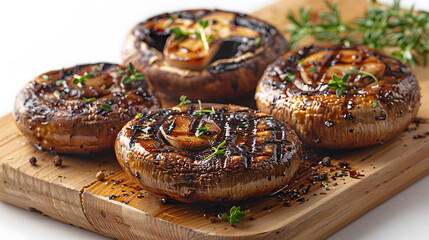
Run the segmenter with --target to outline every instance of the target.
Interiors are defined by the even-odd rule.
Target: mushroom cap
[[[118,161],[131,178],[145,189],[159,196],[183,202],[200,202],[233,201],[269,194],[278,191],[287,185],[298,170],[301,157],[301,143],[295,133],[285,124],[267,115],[248,108],[232,105],[210,104],[202,104],[201,108],[207,111],[202,116],[198,115],[199,108],[197,104],[192,104],[181,107],[174,107],[150,112],[145,115],[126,124],[119,133],[116,141],[115,150]],[[209,125],[207,131],[215,130],[207,134],[215,137],[214,142],[202,149],[184,144],[180,146],[170,144],[160,129],[164,123],[169,122],[168,135],[175,136],[173,128],[179,128],[178,132],[183,132],[184,126],[191,126],[188,135],[193,137],[201,121],[207,121],[218,126],[221,131]],[[179,126],[173,120],[185,116],[192,118],[189,122]],[[215,154],[216,149],[220,150],[224,154]]]
[[[120,82],[122,78],[129,75],[128,69],[119,65],[107,63],[78,65],[70,68],[52,71],[40,75],[19,92],[16,98],[14,109],[14,114],[18,128],[37,146],[44,149],[52,150],[59,153],[86,153],[102,151],[113,148],[117,133],[125,123],[134,118],[137,113],[142,113],[159,108],[160,103],[151,84],[147,80],[135,81],[125,85]],[[83,76],[89,77],[82,83],[72,83]],[[117,74],[123,72],[123,77]]]
[[[186,95],[191,100],[216,100],[233,99],[254,91],[257,83],[266,66],[288,50],[289,46],[285,40],[277,30],[269,24],[253,17],[247,15],[217,10],[189,10],[159,15],[140,23],[133,28],[126,39],[122,53],[123,63],[131,62],[140,70],[149,77],[162,98],[177,99],[182,95]],[[168,31],[174,26],[165,27],[172,15],[181,20],[191,21],[198,28],[198,20],[208,19],[210,25],[205,29],[210,29],[213,22],[218,20],[210,20],[213,13],[217,19],[217,14],[231,18],[230,13],[233,17],[229,25],[252,30],[258,37],[249,37],[249,33],[245,31],[234,32],[230,33],[242,35],[232,35],[227,38],[215,37],[210,46],[210,52],[206,58],[184,59],[183,63],[195,61],[200,61],[201,69],[195,69],[183,67],[176,58],[172,61],[167,60],[172,58],[164,56],[168,44],[174,40],[174,35]],[[194,46],[195,42],[189,45]]]
[[[330,148],[352,148],[382,144],[394,137],[407,128],[414,119],[420,106],[420,90],[414,74],[398,60],[363,46],[357,46],[347,47],[339,45],[305,47],[297,51],[287,53],[269,66],[259,81],[255,97],[258,109],[265,113],[272,115],[276,118],[289,124],[296,132],[302,141],[311,145]],[[340,78],[349,75],[348,81],[344,82],[346,89],[337,95],[336,90],[328,86],[334,75]],[[378,82],[373,78],[365,73],[372,73]]]

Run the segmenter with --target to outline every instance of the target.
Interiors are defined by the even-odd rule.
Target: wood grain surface
[[[312,184],[308,193],[293,200],[286,195],[275,195],[237,203],[246,211],[247,215],[242,222],[234,227],[216,218],[217,213],[229,210],[230,205],[195,205],[165,202],[138,187],[129,180],[117,163],[113,152],[93,155],[63,155],[63,165],[57,168],[51,161],[54,155],[37,149],[17,130],[12,114],[0,118],[0,200],[31,211],[36,211],[62,222],[85,228],[107,236],[119,239],[264,239],[315,239],[327,237],[429,173],[429,123],[412,124],[409,130],[383,145],[359,149],[338,151],[334,153],[327,151],[316,152],[321,156],[332,156],[332,167],[316,166],[319,172],[328,171],[331,175],[335,172],[343,172],[341,163],[345,161],[365,176],[354,178],[349,175]],[[283,32],[287,23],[285,16],[289,10],[296,11],[299,5],[310,6],[314,9],[324,9],[323,1],[313,0],[281,1],[258,11],[252,14],[275,25]],[[415,72],[422,89],[422,104],[418,117],[429,118],[429,68],[417,68]],[[344,0],[339,2],[346,19],[352,18],[364,11],[367,1]],[[298,177],[284,192],[292,191],[304,183],[308,186],[308,179],[312,177],[311,168],[302,168]],[[101,181],[96,180],[96,173],[103,170],[107,173],[106,179]],[[28,160],[34,155],[37,159],[37,166],[31,165]],[[424,137],[416,139],[417,133]],[[164,102],[167,106],[173,103]]]

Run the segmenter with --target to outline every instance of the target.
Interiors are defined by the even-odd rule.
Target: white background
[[[3,85],[0,89],[0,116],[11,112],[15,96],[26,83],[43,72],[84,63],[103,61],[119,63],[121,46],[127,33],[133,25],[146,18],[162,12],[191,8],[218,8],[243,12],[250,12],[276,1],[272,0],[249,0],[241,1],[225,0],[203,1],[149,1],[145,0],[135,1],[86,1],[82,0],[66,1],[10,1],[2,0],[0,4],[0,78]],[[429,176],[426,177],[357,220],[331,237],[330,239],[429,239]],[[74,239],[103,239],[104,237],[91,232],[58,222],[48,218],[0,202],[0,239]],[[414,1],[419,9],[429,10],[429,0],[404,1],[408,6]]]

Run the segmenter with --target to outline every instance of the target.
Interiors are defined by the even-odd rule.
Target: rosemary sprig
[[[223,147],[226,143],[226,141],[224,141],[221,143],[216,147],[212,147],[212,148],[214,151],[214,152],[202,160],[204,161],[210,158],[215,155],[224,155],[225,153],[225,149],[223,149]]]
[[[413,7],[408,10],[400,9],[400,0],[395,0],[392,6],[378,5],[369,4],[366,13],[352,22],[346,22],[340,18],[340,10],[335,2],[332,4],[327,1],[325,3],[329,10],[324,12],[319,12],[320,20],[317,22],[310,20],[310,8],[300,8],[298,15],[294,15],[291,11],[287,17],[293,23],[287,27],[291,34],[290,41],[293,48],[296,48],[299,42],[312,35],[319,42],[326,42],[341,43],[347,46],[351,44],[363,44],[369,47],[383,51],[390,51],[390,54],[399,58],[404,63],[408,64],[413,68],[417,65],[426,65],[429,48],[429,13],[421,11],[415,11]],[[371,1],[375,3],[378,1]]]

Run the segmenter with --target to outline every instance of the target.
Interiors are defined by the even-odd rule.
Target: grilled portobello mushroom
[[[420,105],[420,90],[415,76],[408,67],[402,64],[399,60],[363,46],[326,45],[305,47],[297,51],[289,52],[269,66],[259,82],[255,97],[258,109],[280,120],[288,123],[295,130],[302,141],[315,146],[334,148],[351,148],[382,144],[394,137],[406,129],[416,116]]]
[[[61,153],[85,153],[96,152],[112,148],[117,134],[124,124],[131,120],[138,113],[142,113],[159,108],[160,103],[151,84],[139,74],[131,74],[128,68],[119,65],[107,63],[81,65],[61,70],[50,71],[39,76],[20,91],[16,98],[14,109],[14,114],[18,128],[37,146],[46,149]]]
[[[161,97],[169,99],[177,99],[183,94],[194,100],[220,100],[237,98],[247,93],[253,92],[259,79],[267,65],[286,52],[289,46],[285,40],[275,28],[269,24],[253,17],[243,14],[218,10],[189,10],[158,15],[136,25],[130,32],[124,45],[122,54],[124,65],[130,62],[150,78],[153,84],[160,93]]]
[[[298,170],[301,154],[301,143],[295,133],[285,124],[266,114],[244,107],[233,105],[209,104],[191,104],[152,111],[126,124],[119,133],[116,141],[115,150],[118,161],[131,178],[145,189],[163,198],[168,198],[183,202],[201,202],[234,201],[273,193],[285,187]]]

